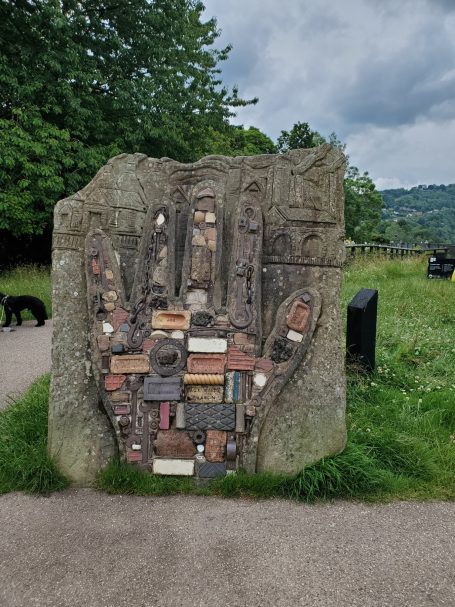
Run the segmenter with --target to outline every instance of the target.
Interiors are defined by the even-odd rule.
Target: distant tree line
[[[229,56],[230,46],[220,50],[213,47],[219,33],[215,19],[203,21],[203,3],[196,0],[38,0],[0,0],[0,248],[18,239],[21,244],[49,243],[53,208],[57,201],[83,187],[109,158],[121,152],[141,152],[153,157],[169,156],[183,162],[193,161],[207,154],[244,155],[283,153],[290,149],[319,146],[327,140],[304,121],[298,122],[289,131],[283,130],[276,143],[258,129],[231,125],[236,107],[258,102],[241,98],[236,88],[228,90],[221,81],[220,66]],[[347,237],[359,241],[369,240],[380,224],[383,202],[370,177],[348,163],[345,182]],[[344,150],[344,146],[332,132],[327,141]]]

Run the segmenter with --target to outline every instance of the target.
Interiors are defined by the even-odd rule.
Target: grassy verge
[[[39,298],[44,301],[49,318],[52,316],[51,299],[51,285],[50,268],[46,267],[29,265],[31,266],[21,266],[9,271],[4,272],[0,274],[0,291],[8,295],[32,295]],[[27,310],[22,315],[24,320],[33,320],[34,318]],[[13,324],[15,324],[15,317],[13,317]]]
[[[321,461],[292,476],[264,474],[252,475],[238,474],[215,480],[205,487],[195,487],[189,479],[156,477],[120,462],[113,462],[98,476],[98,488],[113,493],[126,493],[142,495],[162,495],[178,493],[264,498],[279,497],[311,501],[316,499],[349,498],[372,500],[407,499],[455,499],[455,284],[447,281],[428,281],[425,277],[425,260],[393,261],[364,257],[346,267],[343,294],[344,318],[347,304],[361,287],[379,289],[377,368],[373,374],[365,375],[352,370],[348,372],[348,448],[339,456]],[[12,436],[7,446],[0,446],[0,491],[19,489],[47,491],[66,486],[45,454],[47,405],[47,380],[40,380],[22,400],[0,416],[0,437]],[[42,420],[39,424],[23,420],[35,418]]]
[[[349,265],[345,268],[342,306],[345,319],[347,304],[361,287],[379,289],[377,368],[373,374],[365,375],[353,370],[348,370],[348,446],[341,455],[314,464],[295,476],[260,474],[252,476],[239,474],[216,480],[206,487],[197,489],[187,480],[154,477],[122,463],[114,462],[98,476],[98,487],[112,493],[153,494],[176,493],[198,493],[228,496],[269,497],[276,496],[309,501],[330,498],[359,498],[371,500],[402,499],[455,499],[455,284],[445,281],[430,281],[426,279],[426,259],[399,260],[393,261],[368,256]]]
[[[36,381],[22,398],[4,411],[0,412],[0,494],[12,491],[25,491],[35,493],[47,493],[65,488],[69,483],[60,473],[47,453],[47,420],[49,385],[49,375],[45,375]]]

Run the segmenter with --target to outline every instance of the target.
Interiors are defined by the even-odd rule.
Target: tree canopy
[[[214,130],[223,131],[235,107],[254,102],[241,99],[235,89],[230,92],[221,84],[219,64],[228,58],[230,47],[219,50],[212,47],[219,34],[215,20],[202,21],[203,4],[195,0],[62,0],[0,0],[0,228],[16,235],[40,233],[50,224],[54,202],[87,183],[99,167],[115,154],[122,152],[141,152],[157,157],[168,155],[182,161],[194,161]]]

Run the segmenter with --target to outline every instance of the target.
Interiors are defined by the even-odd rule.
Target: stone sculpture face
[[[63,343],[80,331],[91,341],[85,360],[85,384],[96,382],[98,397],[107,418],[91,411],[92,420],[85,419],[85,431],[104,438],[93,443],[94,462],[76,462],[77,476],[87,477],[117,448],[123,458],[155,473],[212,477],[235,469],[293,471],[344,446],[344,395],[338,305],[339,270],[342,260],[342,200],[343,156],[329,146],[293,152],[287,155],[240,158],[209,157],[189,166],[166,160],[157,161],[139,155],[114,158],[84,191],[57,206],[54,242],[55,322],[53,396],[50,421],[51,451],[57,456],[66,450],[59,440],[66,401],[62,386],[74,384],[68,361],[61,356]],[[87,298],[77,320],[64,309],[62,292],[75,256],[86,268],[76,267],[77,297],[85,290]],[[330,422],[312,437],[305,419],[313,413],[325,384],[321,423],[326,415]],[[86,409],[94,406],[95,392],[87,399],[87,388],[69,388]],[[65,457],[60,457],[63,467],[69,472]]]

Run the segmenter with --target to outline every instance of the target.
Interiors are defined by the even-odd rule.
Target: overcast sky
[[[259,104],[239,110],[235,124],[255,125],[275,140],[282,129],[289,130],[296,121],[308,122],[312,128],[326,136],[333,131],[347,144],[351,162],[363,170],[368,170],[379,188],[407,186],[423,183],[455,183],[455,0],[205,0],[206,16],[215,16],[222,33],[217,45],[233,44],[229,60],[223,64],[223,80],[228,85],[237,84],[243,98],[259,97]]]

